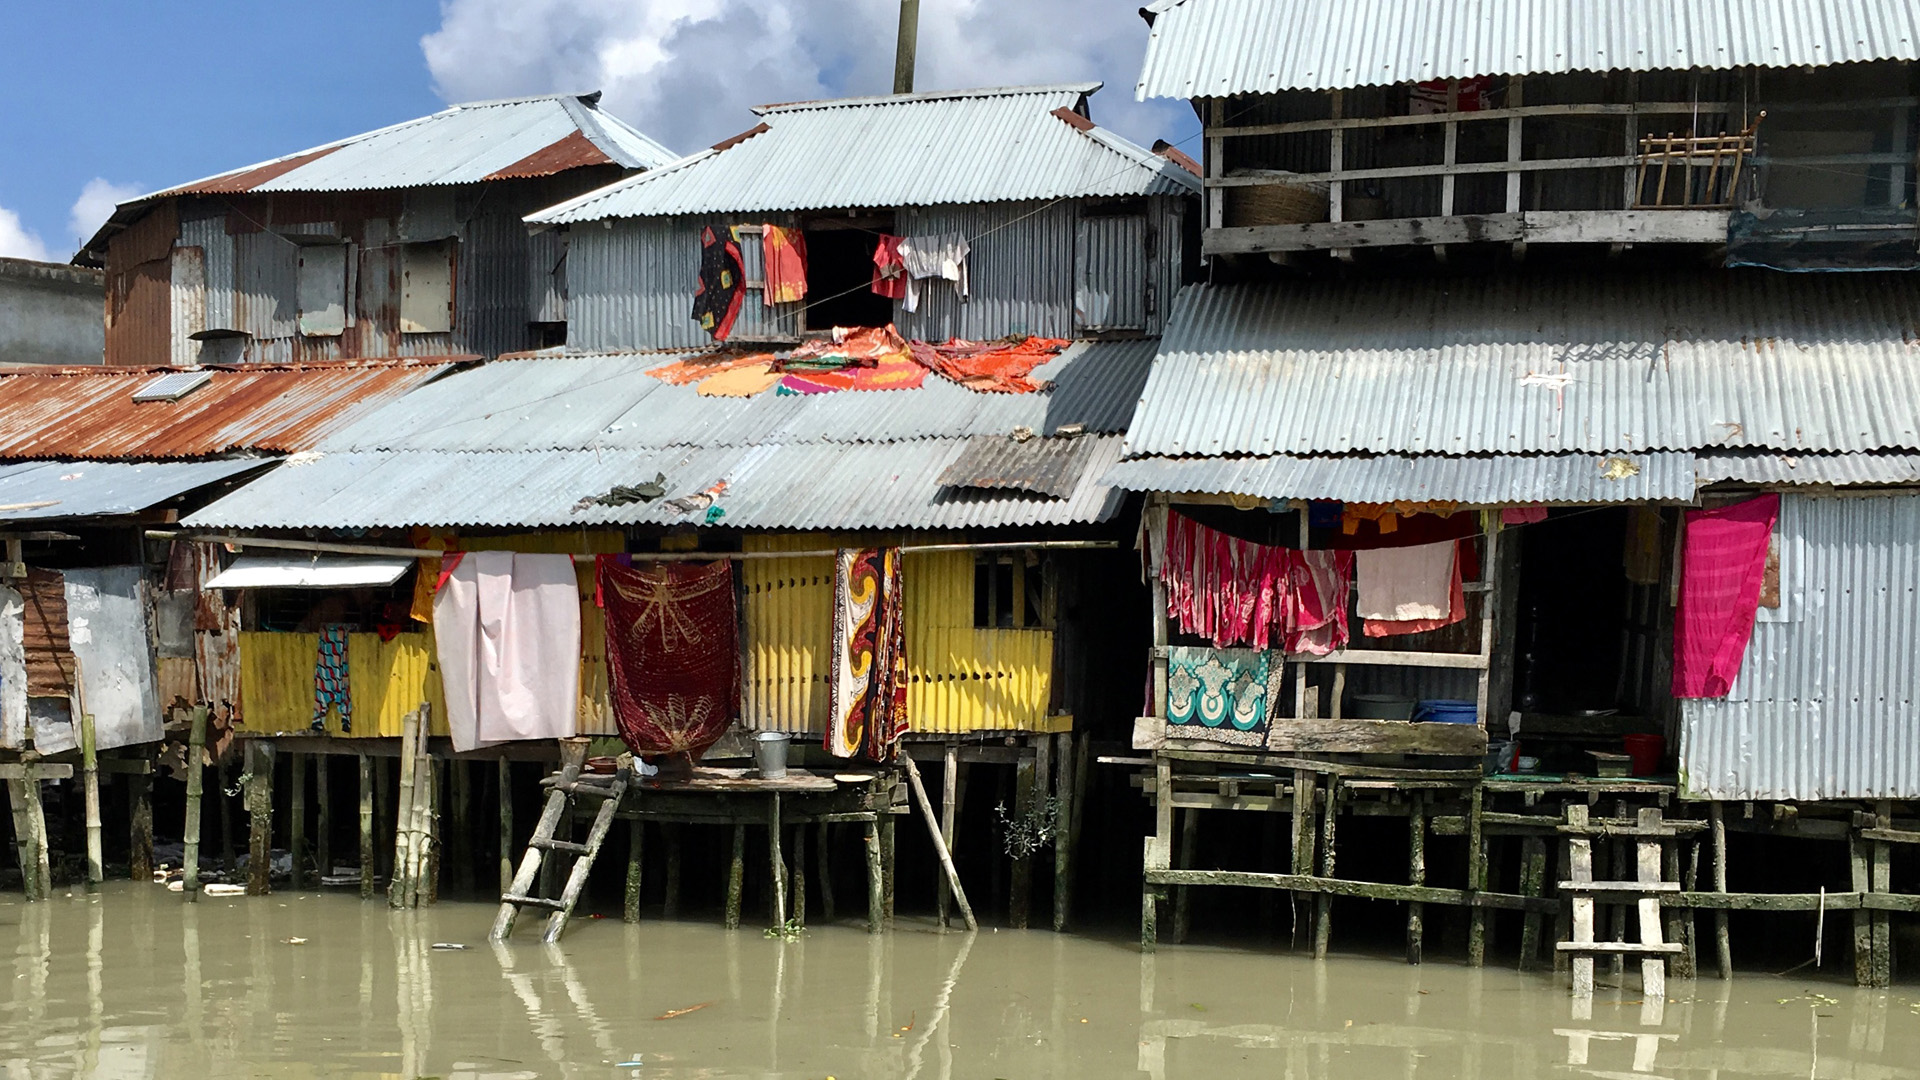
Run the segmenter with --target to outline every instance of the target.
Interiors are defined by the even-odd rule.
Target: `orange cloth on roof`
[[[771,388],[780,382],[782,375],[771,370],[771,362],[764,362],[750,367],[738,367],[709,377],[698,383],[697,392],[698,396],[721,397],[750,397]]]
[[[740,368],[762,365],[774,359],[772,353],[736,353],[716,352],[678,360],[647,370],[646,374],[675,386],[698,382],[712,375]]]
[[[762,302],[767,306],[801,301],[807,293],[807,259],[804,235],[799,229],[788,229],[773,225],[763,225],[762,246],[765,281]]]
[[[911,345],[913,358],[922,365],[963,386],[981,392],[1026,393],[1040,390],[1046,383],[1029,377],[1032,371],[1063,351],[1071,342],[1067,340],[1029,337],[1015,342],[972,342],[957,338],[938,345],[916,342]]]

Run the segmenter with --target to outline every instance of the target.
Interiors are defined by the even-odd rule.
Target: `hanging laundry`
[[[691,317],[717,341],[724,341],[729,335],[743,300],[744,271],[739,247],[731,238],[721,239],[711,227],[705,227],[701,235],[702,254]]]
[[[1279,681],[1268,651],[1172,646],[1167,649],[1167,696],[1164,713],[1169,736],[1249,747],[1265,747],[1272,701]]]
[[[800,301],[807,295],[807,260],[805,239],[802,230],[765,224],[762,234],[762,246],[765,280],[762,303],[766,306]]]
[[[1354,554],[1346,551],[1303,551],[1242,540],[1206,527],[1183,514],[1167,514],[1165,553],[1159,563],[1170,615],[1184,632],[1207,638],[1218,647],[1247,644],[1262,650],[1275,643],[1289,652],[1323,655],[1346,645],[1349,633],[1347,613]]]
[[[1345,647],[1350,639],[1348,614],[1353,576],[1354,553],[1350,551],[1308,550],[1293,552],[1282,613],[1283,646],[1288,653],[1323,656]]]
[[[897,236],[880,234],[872,259],[874,266],[870,290],[877,295],[900,301],[907,296],[909,279],[899,249],[903,239]]]
[[[1394,534],[1404,519],[1419,514],[1432,514],[1447,518],[1456,512],[1459,504],[1451,502],[1400,501],[1378,504],[1345,503],[1342,515],[1342,532],[1350,536],[1357,533],[1362,522],[1373,521],[1381,535]]]
[[[1739,673],[1746,647],[1752,634],[1764,580],[1769,543],[1779,514],[1780,496],[1769,494],[1722,508],[1686,511],[1679,608],[1676,614],[1672,685],[1673,696],[1681,698],[1725,698]]]
[[[568,738],[576,734],[581,653],[581,613],[578,581],[570,555],[484,551],[448,554],[434,608],[434,630],[453,746],[460,752],[510,741]]]
[[[899,739],[908,729],[906,702],[908,679],[904,623],[904,597],[899,549],[841,549],[836,556],[826,749],[839,758],[859,756],[878,762],[893,760]]]
[[[1517,525],[1535,524],[1546,520],[1548,516],[1547,507],[1536,505],[1503,508],[1501,512],[1501,524],[1512,526]]]
[[[724,561],[704,564],[668,563],[641,568],[624,565],[624,557],[603,555],[596,559],[597,590],[606,613],[606,638],[611,700],[621,738],[637,755],[684,753],[696,758],[723,735],[736,716],[739,688],[736,604],[731,564]]]
[[[769,352],[738,353],[726,352],[712,352],[679,360],[646,370],[645,374],[676,386],[698,383],[712,376],[739,369],[763,366],[774,358],[774,354]]]
[[[966,238],[957,232],[925,236],[909,237],[901,241],[897,249],[907,275],[905,298],[902,307],[907,312],[917,312],[922,287],[916,282],[926,279],[940,279],[953,282],[956,296],[963,301],[969,296],[967,261],[971,248]]]
[[[1024,393],[1039,391],[1047,385],[1044,381],[1031,378],[1031,372],[1063,351],[1071,342],[1066,340],[1029,337],[1011,342],[974,342],[956,338],[943,344],[910,342],[911,354],[918,363],[967,388],[985,392]]]
[[[348,656],[348,627],[342,624],[329,624],[320,628],[316,661],[313,678],[313,713],[311,726],[314,731],[326,731],[325,719],[331,709],[337,709],[343,734],[351,733],[352,706]]]
[[[1407,547],[1366,549],[1357,553],[1358,614],[1367,621],[1367,636],[1416,631],[1373,624],[1449,623],[1457,620],[1452,595],[1453,584],[1459,580],[1458,543],[1450,542]]]

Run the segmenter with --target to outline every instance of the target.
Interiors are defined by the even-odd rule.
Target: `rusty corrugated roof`
[[[0,371],[0,459],[47,459],[102,460],[202,458],[238,451],[290,453],[308,449],[335,430],[475,356],[379,359],[209,368],[213,379],[174,402],[134,402],[133,393],[176,368],[60,368]]]

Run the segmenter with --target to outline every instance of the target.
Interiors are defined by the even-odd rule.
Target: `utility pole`
[[[917,30],[920,0],[901,0],[893,93],[898,94],[909,94],[913,92],[917,43]]]

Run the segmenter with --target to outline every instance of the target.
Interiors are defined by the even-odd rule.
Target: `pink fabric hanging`
[[[1205,638],[1217,647],[1244,645],[1323,655],[1344,646],[1349,638],[1347,613],[1353,554],[1347,551],[1301,551],[1244,541],[1206,527],[1178,513],[1167,514],[1167,544],[1160,575],[1167,592],[1168,613],[1184,632]]]
[[[1676,698],[1726,697],[1738,673],[1753,629],[1764,580],[1767,550],[1779,510],[1779,495],[1769,494],[1729,506],[1687,512],[1678,613],[1676,617],[1672,691]]]

